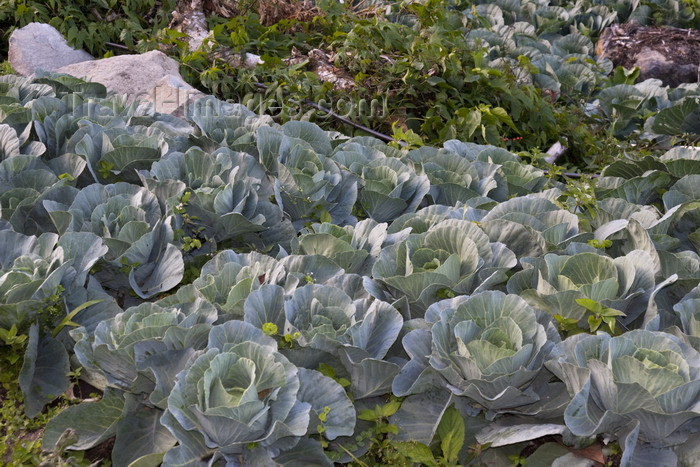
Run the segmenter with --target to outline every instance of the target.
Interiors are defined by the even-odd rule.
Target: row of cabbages
[[[225,250],[204,266],[202,277],[173,295],[152,303],[143,303],[97,325],[93,336],[82,327],[72,331],[76,355],[87,376],[106,388],[104,399],[68,408],[48,424],[43,444],[50,447],[67,427],[77,430],[80,440],[76,448],[86,449],[116,434],[114,465],[126,465],[142,456],[163,457],[164,465],[207,465],[221,458],[234,465],[325,465],[350,460],[340,445],[360,456],[368,446],[353,440],[367,425],[356,417],[357,411],[383,404],[385,395],[408,396],[391,420],[400,429],[396,439],[431,442],[443,412],[453,403],[478,428],[493,420],[475,439],[497,446],[551,434],[575,435],[582,444],[590,437],[606,434],[617,436],[624,449],[623,465],[640,465],[642,458],[668,466],[680,460],[692,466],[700,415],[697,405],[700,388],[700,354],[697,349],[700,298],[687,298],[674,307],[686,331],[663,332],[639,328],[619,336],[578,334],[562,340],[549,313],[533,307],[517,295],[492,290],[440,300],[429,306],[423,318],[408,319],[387,302],[370,297],[363,285],[369,278],[340,272],[309,283],[285,266],[304,257],[288,257],[279,261],[256,253],[238,254]],[[233,308],[226,308],[229,299],[213,291],[224,276],[241,283],[252,278],[254,289]],[[317,438],[319,433],[332,442],[325,454]],[[515,440],[511,431],[513,422],[522,424]]]
[[[495,447],[557,433],[582,446],[594,435],[613,436],[624,448],[623,464],[696,463],[697,400],[700,330],[699,196],[700,156],[693,148],[675,148],[659,160],[621,161],[606,168],[589,199],[577,199],[515,155],[498,148],[451,141],[443,147],[401,151],[374,140],[327,133],[305,121],[280,126],[241,107],[203,98],[189,123],[104,96],[104,88],[67,77],[44,76],[34,80],[0,77],[0,241],[0,327],[28,329],[29,341],[20,380],[31,416],[69,387],[69,367],[83,366],[82,377],[105,392],[102,399],[71,407],[49,422],[43,444],[52,448],[67,427],[77,431],[76,449],[86,449],[114,436],[113,465],[127,465],[138,458],[147,465],[208,465],[224,460],[232,465],[329,465],[363,453],[369,441],[355,438],[370,426],[356,414],[384,403],[389,394],[406,398],[391,420],[399,428],[395,439],[431,442],[444,411],[453,404],[467,420],[471,439]],[[616,322],[622,336],[580,334],[562,340],[561,323],[587,329],[592,307],[624,314]],[[582,203],[595,206],[595,217],[576,209]],[[332,442],[324,452],[320,436]]]

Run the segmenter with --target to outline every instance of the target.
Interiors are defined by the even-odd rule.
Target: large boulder
[[[94,57],[82,50],[77,50],[70,47],[64,37],[54,28],[48,24],[36,23],[30,23],[24,27],[15,30],[10,37],[8,57],[11,67],[23,76],[31,76],[38,68],[47,71],[54,71],[64,66],[80,62],[92,61]]]
[[[128,101],[140,100],[150,102],[156,112],[172,114],[176,116],[183,116],[192,102],[205,95],[185,82],[179,73],[179,63],[158,50],[138,55],[122,55],[96,60],[86,52],[73,49],[68,46],[66,41],[57,30],[48,24],[32,23],[27,26],[14,32],[10,39],[10,63],[15,70],[25,76],[33,75],[37,69],[67,74],[105,85],[109,90],[128,96]]]
[[[160,79],[167,75],[179,75],[179,66],[178,62],[159,51],[151,51],[140,55],[121,55],[89,62],[76,63],[65,66],[55,70],[59,73],[63,73],[101,83],[115,92],[129,95],[130,99],[143,99]]]
[[[158,50],[138,55],[123,55],[87,62],[77,63],[60,68],[56,71],[103,84],[109,89],[119,93],[128,95],[128,101],[143,100],[152,102],[157,112],[174,114],[181,117],[190,103],[204,95],[185,82],[179,73],[179,63]]]

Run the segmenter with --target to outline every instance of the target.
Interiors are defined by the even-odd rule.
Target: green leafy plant
[[[392,396],[388,401],[381,405],[377,404],[373,409],[366,409],[358,413],[358,419],[367,421],[372,423],[371,427],[356,436],[357,443],[361,443],[367,441],[370,443],[368,452],[359,458],[355,458],[355,462],[348,465],[367,466],[381,464],[387,464],[389,465],[406,460],[404,456],[394,447],[388,435],[398,433],[398,427],[389,422],[389,417],[393,415],[401,406],[401,399]]]
[[[454,406],[450,406],[444,413],[441,419],[437,429],[438,440],[436,440],[436,447],[433,449],[426,445],[418,442],[397,442],[395,445],[397,450],[410,462],[418,463],[430,467],[445,467],[450,466],[455,467],[461,465],[459,461],[460,456],[465,440],[465,423],[463,417]]]
[[[577,299],[576,302],[590,312],[591,314],[587,319],[591,333],[598,331],[600,329],[604,330],[611,335],[616,335],[620,334],[619,327],[617,332],[616,329],[617,318],[626,314],[616,309],[604,306],[593,300],[585,298],[583,299]]]

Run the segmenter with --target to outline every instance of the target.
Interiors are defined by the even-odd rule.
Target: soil
[[[636,66],[641,66],[645,59],[642,55],[652,55],[657,62],[653,64],[659,66],[658,59],[662,68],[667,68],[668,77],[654,76],[648,77],[659,77],[665,84],[678,85],[674,80],[681,82],[694,82],[699,80],[697,70],[700,65],[700,31],[670,27],[660,27],[642,26],[633,22],[622,24],[615,24],[603,31],[597,44],[596,51],[598,56],[609,58],[615,66],[622,66],[628,69],[632,69]],[[683,77],[678,77],[679,71],[683,71]]]
[[[116,439],[113,437],[106,440],[102,443],[92,448],[85,451],[85,457],[93,463],[99,461],[105,461],[111,459],[113,447]]]
[[[208,18],[211,14],[216,14],[225,18],[230,18],[245,13],[251,8],[258,14],[261,23],[265,26],[270,26],[284,19],[290,20],[306,21],[310,21],[321,12],[311,0],[290,0],[256,1],[252,2],[235,0],[226,0],[222,1],[204,0],[203,5],[204,12]]]
[[[615,455],[611,455],[606,458],[603,454],[603,442],[599,440],[586,448],[582,449],[577,449],[564,445],[561,435],[549,435],[530,441],[523,449],[520,454],[521,458],[526,459],[537,451],[543,445],[547,443],[556,443],[565,447],[578,458],[593,461],[593,465],[602,467],[604,466],[619,467],[621,456]]]

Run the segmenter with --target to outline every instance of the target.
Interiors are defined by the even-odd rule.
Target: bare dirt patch
[[[608,58],[617,66],[622,66],[629,69],[640,67],[640,79],[654,78],[661,79],[666,85],[676,86],[684,82],[697,82],[699,77],[700,55],[700,31],[670,27],[659,27],[643,26],[632,22],[620,25],[615,24],[605,30],[601,35],[596,48],[598,56]]]

